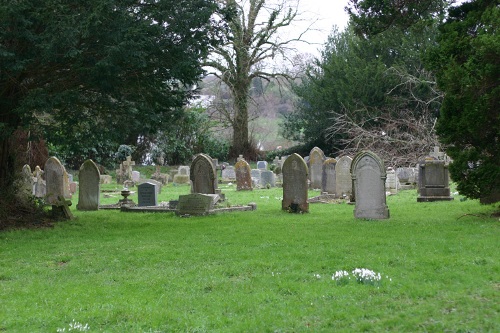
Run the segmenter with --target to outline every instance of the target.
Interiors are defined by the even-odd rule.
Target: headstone
[[[261,170],[261,176],[260,183],[261,181],[261,186],[266,187],[276,187],[276,178],[274,172],[267,170]]]
[[[370,151],[362,151],[354,157],[351,166],[351,173],[353,182],[355,201],[355,208],[354,212],[355,218],[380,219],[385,219],[389,218],[389,210],[386,204],[385,184],[386,178],[386,173],[384,163],[377,155]]]
[[[248,190],[252,190],[252,181],[250,165],[243,159],[240,159],[235,165],[236,182],[237,186],[237,191]]]
[[[75,192],[76,194],[76,192],[78,188],[78,184],[75,182],[70,182],[69,185],[70,193],[71,197]]]
[[[267,161],[258,161],[257,164],[257,169],[263,170],[267,170],[268,166],[268,165]]]
[[[161,182],[153,179],[148,179],[146,180],[140,181],[139,185],[140,184],[147,182],[154,184],[156,187],[157,194],[160,194],[163,186]]]
[[[252,181],[254,185],[254,187],[260,186],[261,184],[261,170],[259,169],[252,169],[251,171],[251,175]]]
[[[208,194],[192,193],[194,194],[183,195],[179,196],[178,209],[178,214],[183,215],[203,215],[208,214],[210,210],[212,210],[219,197],[214,194]]]
[[[112,182],[112,176],[108,175],[101,175],[100,178],[100,183],[103,184],[111,184]]]
[[[30,166],[27,164],[22,168],[20,181],[18,185],[18,194],[25,198],[29,197],[29,196],[33,195],[34,189],[34,179]]]
[[[131,174],[131,180],[137,183],[138,181],[139,183],[140,177],[140,172],[138,171],[132,171]]]
[[[50,157],[46,162],[44,167],[44,171],[46,182],[46,200],[48,204],[55,205],[59,202],[58,197],[64,198],[68,198],[69,188],[69,184],[64,180],[68,178],[64,167],[59,160],[55,157]]]
[[[192,185],[191,193],[215,194],[217,187],[217,181],[216,172],[212,160],[208,155],[204,154],[197,154],[192,163],[190,169],[190,178]]]
[[[386,174],[386,179],[385,186],[386,190],[390,192],[392,194],[397,194],[400,187],[399,180],[397,176],[396,171],[391,167],[387,169]]]
[[[43,170],[37,165],[34,172],[34,182],[35,180],[34,188],[34,193],[32,193],[36,196],[34,197],[41,198],[45,197],[46,193],[46,183],[44,179],[43,178]]]
[[[188,166],[179,166],[179,167],[176,174],[173,177],[173,182],[176,184],[189,184],[190,182],[190,167]]]
[[[311,189],[322,189],[323,164],[325,157],[323,152],[319,147],[314,147],[311,151],[309,155],[310,159],[309,158],[310,186]]]
[[[417,202],[441,201],[449,201],[454,199],[450,196],[448,164],[443,160],[439,160],[433,157],[428,157],[419,162],[419,174],[418,187],[419,195],[417,198]]]
[[[226,166],[225,169],[222,170],[222,179],[226,181],[234,181],[236,180],[236,176],[235,169],[233,166]]]
[[[300,155],[294,153],[287,158],[282,167],[283,181],[283,192],[282,209],[292,212],[298,213],[307,212],[309,211],[308,195],[308,168],[305,162]]]
[[[352,179],[350,171],[352,162],[352,158],[348,156],[343,156],[338,159],[335,167],[336,181],[336,195],[341,198],[349,199],[352,194]]]
[[[328,158],[324,161],[323,165],[322,188],[322,192],[325,192],[329,194],[336,194],[336,165],[337,161],[333,158]]]
[[[158,192],[157,185],[152,183],[148,181],[140,184],[137,186],[138,190],[138,205],[139,207],[146,206],[156,206],[158,205],[157,196]]]
[[[93,161],[89,159],[84,162],[81,166],[79,170],[79,200],[76,208],[83,211],[98,210],[100,199],[100,174],[99,170],[97,166]]]
[[[72,198],[72,194],[70,188],[69,174],[65,171],[64,172],[63,176],[64,190],[64,198],[68,198],[68,199]]]

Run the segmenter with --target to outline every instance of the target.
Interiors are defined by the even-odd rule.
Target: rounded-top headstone
[[[93,161],[89,159],[84,162],[81,166],[79,170],[79,200],[77,206],[77,210],[98,210],[99,206],[100,198],[100,174],[99,170],[97,166]]]

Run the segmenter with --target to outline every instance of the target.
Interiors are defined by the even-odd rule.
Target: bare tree
[[[439,145],[435,130],[438,111],[444,94],[436,88],[436,83],[432,74],[423,69],[419,69],[417,75],[412,75],[392,66],[386,73],[390,75],[396,75],[399,79],[399,83],[386,93],[394,102],[391,107],[387,107],[382,110],[373,110],[366,106],[362,106],[355,110],[348,110],[344,109],[341,113],[337,112],[331,112],[333,125],[328,129],[328,135],[332,137],[341,134],[341,144],[346,146],[342,154],[353,155],[360,150],[367,149],[374,151],[386,161],[387,165],[394,167],[408,165],[415,165],[420,157],[428,154],[432,147]],[[366,114],[361,120],[355,115]]]
[[[249,122],[251,118],[249,111],[249,104],[251,100],[249,96],[252,80],[259,78],[266,80],[273,78],[290,78],[290,74],[283,70],[276,70],[272,65],[277,63],[281,60],[289,60],[288,56],[294,51],[294,43],[301,40],[311,26],[297,36],[290,38],[285,38],[280,33],[298,19],[298,10],[299,0],[279,0],[275,1],[263,0],[219,0],[229,7],[233,7],[237,13],[228,24],[227,44],[214,48],[211,56],[204,64],[214,70],[211,74],[216,75],[230,91],[233,103],[219,105],[219,115],[223,121],[232,127],[232,146],[231,153],[233,157],[242,154],[250,158],[252,150],[251,139],[249,135]]]

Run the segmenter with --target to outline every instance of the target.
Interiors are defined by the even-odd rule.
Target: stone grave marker
[[[283,180],[283,192],[282,209],[285,210],[296,213],[309,212],[308,193],[308,168],[305,162],[300,155],[294,153],[287,158],[284,163],[282,168]]]
[[[349,199],[352,194],[352,179],[350,171],[352,162],[352,158],[348,156],[343,156],[338,159],[335,167],[336,185],[336,195],[340,198],[344,198]]]
[[[319,147],[314,147],[309,154],[309,158],[310,186],[311,189],[321,189],[322,187],[323,165],[325,158],[323,151]]]
[[[377,155],[370,151],[361,151],[354,158],[351,165],[351,172],[353,183],[353,187],[355,199],[355,208],[354,212],[355,218],[378,219],[385,219],[389,218],[389,210],[386,204],[385,184],[386,178],[386,171],[382,160]]]
[[[322,192],[325,192],[329,194],[336,194],[336,163],[337,163],[336,159],[332,158],[328,158],[324,161],[323,165],[322,188]]]
[[[260,173],[261,179],[260,177],[261,186],[266,187],[276,187],[276,178],[274,172],[269,170],[261,170],[261,175]]]
[[[46,193],[46,183],[44,179],[43,178],[43,171],[38,165],[35,167],[34,176],[34,182],[35,180],[34,189],[34,193],[32,193],[36,196],[34,197],[41,198],[45,197]]]
[[[210,194],[193,193],[186,195],[180,195],[178,205],[178,215],[205,215],[209,213],[213,208],[218,199],[218,195]]]
[[[427,157],[419,162],[419,176],[418,187],[419,195],[416,202],[443,201],[449,201],[454,199],[450,196],[448,164],[443,160],[439,160],[433,157]]]
[[[258,161],[257,164],[257,169],[263,170],[267,170],[268,166],[268,165],[267,161]]]
[[[397,176],[396,171],[391,167],[387,169],[386,174],[386,179],[385,186],[386,190],[390,192],[392,194],[397,194],[399,190],[400,186],[398,177]]]
[[[46,182],[46,199],[47,203],[53,205],[57,205],[60,201],[57,197],[65,198],[69,198],[69,185],[67,182],[67,175],[64,167],[59,160],[55,157],[50,157],[46,162],[44,167],[44,171]]]
[[[190,180],[190,167],[188,166],[179,166],[179,168],[177,172],[173,177],[173,182],[177,184],[189,184]]]
[[[224,181],[235,181],[236,179],[236,174],[235,169],[234,167],[229,165],[230,166],[226,166],[225,169],[222,170],[221,175],[223,176],[221,176]]]
[[[138,190],[138,205],[139,207],[148,206],[157,206],[158,202],[157,198],[158,192],[157,185],[152,183],[148,181],[140,184],[137,186]]]
[[[98,210],[99,206],[100,198],[100,174],[99,170],[97,166],[93,161],[89,159],[84,162],[80,167],[79,172],[79,193],[78,195],[79,199],[76,209],[85,211]]]
[[[217,185],[217,181],[216,172],[212,160],[208,155],[204,154],[198,154],[193,160],[190,169],[190,178],[192,186],[191,193],[216,194]]]
[[[103,184],[111,184],[112,182],[112,176],[108,175],[101,175],[100,178],[100,183]]]
[[[252,190],[252,183],[251,170],[250,166],[244,159],[240,159],[235,165],[236,182],[237,186],[237,191],[248,190]]]
[[[21,199],[26,199],[30,196],[33,195],[34,189],[34,178],[29,165],[25,164],[22,169],[20,178],[16,183],[17,189],[17,193]]]
[[[138,171],[132,171],[131,174],[131,180],[135,182],[135,183],[139,182],[140,178],[140,172]]]
[[[251,175],[252,181],[255,187],[260,186],[261,184],[261,170],[259,169],[251,169]]]

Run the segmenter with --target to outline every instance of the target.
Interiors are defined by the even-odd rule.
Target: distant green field
[[[231,204],[257,203],[257,211],[184,218],[170,213],[128,213],[117,211],[73,212],[77,219],[58,223],[51,229],[6,231],[0,233],[0,332],[266,332],[500,332],[500,241],[499,218],[489,216],[498,206],[482,206],[474,200],[427,203],[416,203],[416,191],[406,191],[387,198],[391,219],[382,221],[356,220],[353,216],[354,206],[345,204],[311,204],[309,214],[292,214],[281,211],[282,190],[278,188],[238,192],[233,184],[220,186]],[[159,201],[167,201],[189,192],[189,186],[169,186],[162,189]],[[380,274],[381,279],[356,282],[352,270],[364,268]],[[338,271],[348,271],[350,279],[333,280],[332,276]],[[102,203],[115,203],[120,197],[108,192]],[[107,190],[120,189],[119,185],[106,185]],[[311,190],[310,197],[320,194]]]

